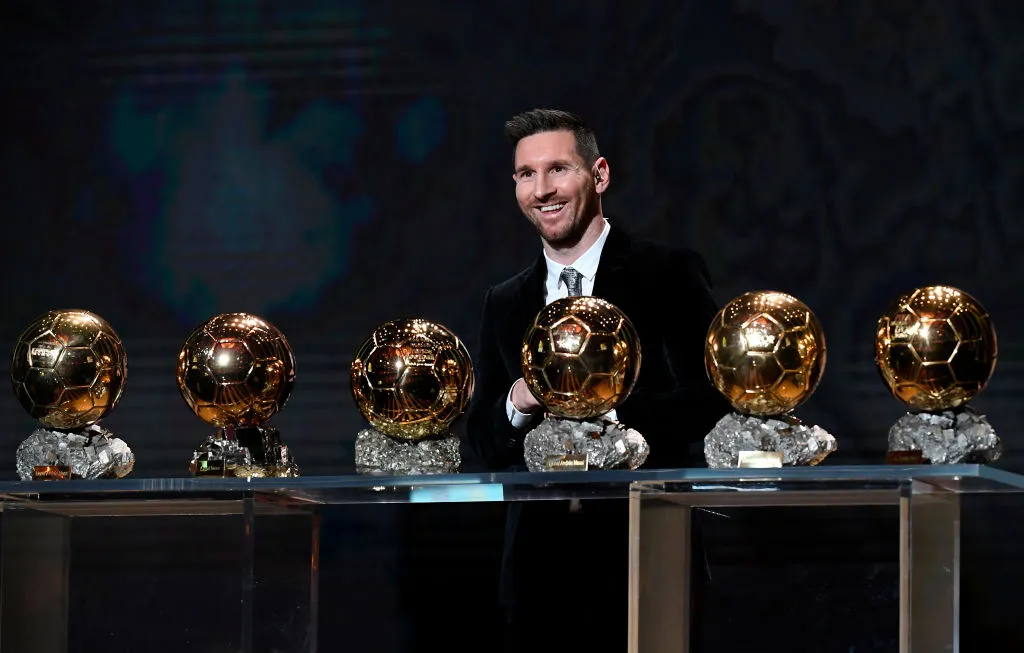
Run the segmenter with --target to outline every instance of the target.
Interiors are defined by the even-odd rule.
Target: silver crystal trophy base
[[[24,481],[76,478],[86,479],[121,478],[131,473],[135,462],[134,454],[126,443],[101,426],[94,424],[76,430],[64,431],[38,428],[18,446],[16,453],[16,467],[19,478]]]
[[[975,463],[984,464],[997,460],[1002,455],[1002,443],[985,416],[966,406],[956,410],[908,413],[899,418],[889,430],[888,441],[889,459],[894,458],[893,453],[919,453],[920,462],[939,464]]]
[[[816,425],[808,426],[791,416],[758,417],[733,412],[723,416],[704,439],[704,451],[706,462],[710,468],[732,468],[745,466],[744,459],[767,457],[756,454],[773,454],[779,465],[794,466],[816,465],[837,449],[836,438]],[[762,463],[748,466],[769,466]]]
[[[233,427],[229,426],[208,437],[193,453],[189,468],[193,475],[199,477],[232,477],[249,478],[272,477],[300,477],[300,471],[287,446],[281,442],[280,435],[276,428],[260,426],[246,427]]]
[[[529,471],[545,471],[635,469],[641,466],[646,460],[650,451],[648,443],[640,433],[617,422],[600,419],[578,420],[548,416],[524,438],[524,458]]]
[[[407,475],[450,474],[457,473],[461,465],[461,456],[458,437],[449,432],[415,441],[398,439],[371,428],[360,430],[357,435],[355,445],[355,464],[357,473],[383,475]]]

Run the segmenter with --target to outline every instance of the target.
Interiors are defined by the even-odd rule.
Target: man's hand
[[[524,379],[519,377],[513,385],[510,397],[513,405],[519,412],[528,414],[533,413],[540,409],[542,406],[529,390]]]

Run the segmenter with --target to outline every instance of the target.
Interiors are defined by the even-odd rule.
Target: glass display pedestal
[[[319,516],[301,506],[279,505],[251,492],[211,499],[138,499],[119,497],[41,497],[31,501],[8,501],[4,504],[0,548],[0,650],[51,653],[84,650],[135,650],[250,651],[316,651],[317,647]],[[164,630],[146,631],[139,622],[152,623],[155,611]]]
[[[387,477],[370,475],[252,479],[173,478],[0,483],[0,574],[0,653],[64,653],[95,650],[269,653],[311,653],[328,648],[319,644],[321,522],[322,508],[344,504],[387,504],[503,502],[616,499],[629,502],[629,558],[620,562],[629,569],[628,650],[634,653],[675,653],[688,651],[691,512],[696,508],[739,506],[890,506],[899,513],[900,591],[900,653],[958,650],[961,497],[1024,491],[1024,477],[980,465],[823,467],[809,468],[711,470],[702,469],[474,474]]]
[[[961,498],[965,495],[1024,492],[1024,477],[975,464],[927,467],[891,467],[887,466],[714,470],[684,470],[676,479],[632,482],[630,489],[629,653],[687,653],[690,645],[690,618],[691,522],[693,509],[737,507],[890,506],[899,512],[899,563],[899,653],[927,653],[959,650],[961,521]]]

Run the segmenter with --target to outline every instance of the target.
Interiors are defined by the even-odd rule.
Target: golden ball
[[[638,376],[641,364],[641,346],[635,327],[620,309],[606,300],[590,296],[577,296],[559,299],[545,306],[537,315],[527,330],[521,350],[521,360],[524,379],[531,392],[548,412],[559,417],[574,419],[592,419],[611,411],[624,401],[631,392]]]
[[[351,392],[358,409],[375,430],[398,439],[415,441],[447,432],[452,424],[467,408],[474,386],[474,371],[470,354],[460,339],[451,331],[442,325],[422,319],[415,318],[389,321],[376,327],[360,346],[350,366]]]
[[[179,389],[186,402],[201,420],[219,427],[241,427],[262,425],[283,408],[291,394],[295,378],[295,362],[292,350],[283,333],[262,318],[246,313],[225,313],[214,316],[194,329],[185,341],[179,353],[176,374]]]
[[[35,418],[49,428],[68,430],[78,429],[99,421],[115,407],[123,391],[127,378],[127,357],[120,337],[104,319],[89,311],[71,309],[49,311],[31,322],[18,337],[12,353],[10,374],[15,394],[23,407]]]
[[[995,330],[989,315],[978,301],[963,291],[950,286],[927,286],[903,294],[891,303],[879,320],[875,341],[875,361],[881,375],[894,396],[913,408],[926,411],[941,411],[957,407],[967,402],[985,387],[995,368],[997,356],[997,342]]]
[[[792,411],[813,393],[821,379],[826,361],[826,348],[823,330],[817,318],[807,305],[791,295],[774,291],[752,291],[733,299],[718,312],[709,328],[705,344],[705,365],[712,383],[728,400],[736,411],[743,414],[759,416],[783,415]]]

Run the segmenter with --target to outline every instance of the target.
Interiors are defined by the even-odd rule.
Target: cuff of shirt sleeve
[[[517,410],[511,400],[513,385],[510,389],[506,401],[506,414],[509,421],[515,428],[521,428],[525,426],[530,422],[532,415]]]

